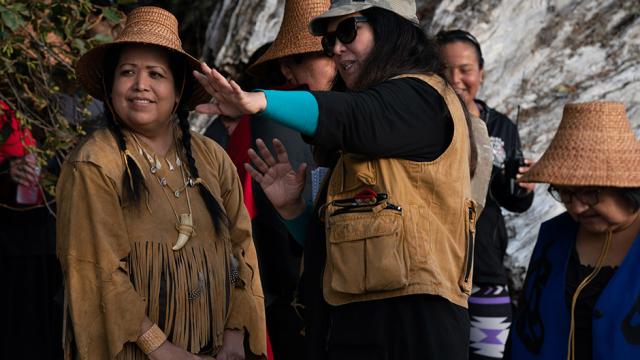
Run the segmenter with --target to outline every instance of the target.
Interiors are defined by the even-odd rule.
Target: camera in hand
[[[525,165],[524,157],[520,149],[513,149],[505,160],[505,174],[508,180],[509,190],[509,194],[517,196],[521,195],[523,189],[518,185],[517,180],[517,176],[519,172],[519,168]]]

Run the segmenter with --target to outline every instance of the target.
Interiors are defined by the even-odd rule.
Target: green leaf
[[[120,21],[120,17],[117,12],[113,9],[112,8],[104,7],[102,12],[105,17],[109,22],[114,23],[114,24],[119,22]]]
[[[14,11],[21,14],[25,16],[27,16],[29,15],[29,11],[26,4],[21,3],[17,3],[11,6],[13,10]]]
[[[11,56],[13,52],[13,48],[10,44],[6,44],[2,49],[1,51],[5,54],[8,56],[6,57],[11,57]]]
[[[100,44],[107,43],[108,43],[114,40],[113,39],[110,35],[102,34],[98,34],[93,37],[94,41],[95,41]]]
[[[1,12],[0,16],[4,25],[8,26],[12,31],[14,31],[19,28],[23,23],[24,25],[24,19],[18,14],[17,14],[10,10],[6,9],[2,9]]]
[[[75,38],[72,43],[74,48],[78,49],[80,52],[81,53],[87,52],[86,51],[86,46],[85,41],[82,40],[78,38]]]

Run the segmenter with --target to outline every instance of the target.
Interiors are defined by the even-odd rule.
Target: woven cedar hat
[[[76,64],[76,74],[80,82],[88,93],[97,99],[105,101],[104,77],[103,60],[108,51],[119,46],[129,44],[158,46],[182,55],[191,70],[200,70],[200,61],[185,52],[182,47],[178,32],[178,21],[169,11],[156,7],[147,6],[134,9],[129,14],[124,28],[113,42],[101,45],[94,48],[83,54]],[[197,81],[189,81],[193,89],[188,105],[191,110],[199,104],[208,102],[211,97]],[[192,76],[188,72],[185,76]]]
[[[267,68],[266,64],[271,61],[293,55],[322,52],[321,38],[311,35],[308,30],[308,25],[312,18],[321,14],[329,8],[330,4],[330,0],[286,0],[283,20],[276,38],[270,48],[252,65],[248,69],[250,73],[258,75]]]
[[[640,144],[631,129],[623,104],[610,102],[591,102],[589,103],[569,104],[565,105],[561,123],[549,147],[541,158],[524,176],[522,181],[549,183],[556,185],[575,186],[630,187],[640,187]]]
[[[309,24],[309,31],[316,36],[323,35],[326,31],[327,24],[329,19],[354,13],[374,7],[385,9],[395,13],[416,24],[420,23],[416,14],[416,4],[415,0],[332,0],[329,10],[320,15],[315,17]]]

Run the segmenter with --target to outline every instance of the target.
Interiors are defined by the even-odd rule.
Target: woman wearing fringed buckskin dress
[[[65,162],[57,188],[58,203],[57,250],[64,272],[66,309],[65,358],[112,359],[234,359],[264,355],[266,346],[263,298],[248,214],[243,204],[241,187],[234,165],[217,143],[189,131],[188,110],[210,98],[189,73],[201,64],[182,50],[176,17],[161,8],[140,7],[130,13],[125,27],[114,42],[94,48],[82,56],[76,67],[78,78],[87,92],[105,103],[108,128],[94,132]]]

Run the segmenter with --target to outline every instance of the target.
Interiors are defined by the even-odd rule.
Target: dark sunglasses
[[[327,56],[331,57],[334,55],[333,50],[337,38],[343,44],[349,44],[353,42],[357,36],[357,24],[360,22],[368,22],[367,18],[363,16],[354,16],[341,21],[334,32],[328,32],[323,35],[322,40],[322,46],[324,51]]]

